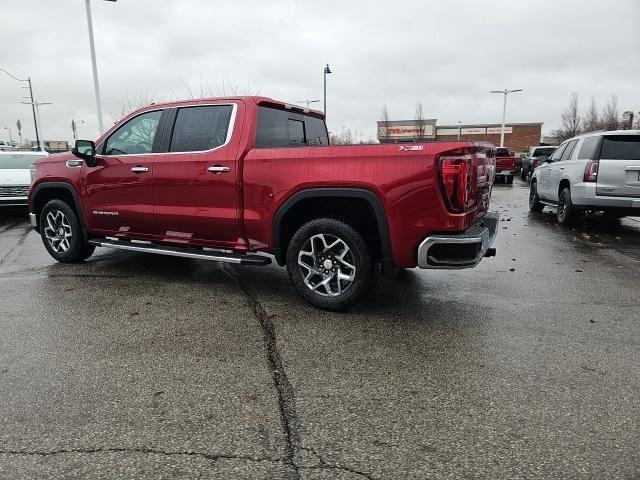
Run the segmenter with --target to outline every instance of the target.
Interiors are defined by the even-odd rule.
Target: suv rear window
[[[593,136],[585,138],[578,154],[578,159],[596,159],[598,147],[599,147],[601,136]]]
[[[534,157],[538,157],[544,155],[550,157],[553,153],[555,151],[556,147],[547,147],[543,148],[535,148],[531,156]]]
[[[602,143],[600,158],[605,159],[628,160],[640,160],[640,136],[636,135],[619,135],[617,136],[605,136]]]
[[[497,148],[496,151],[496,157],[507,157],[511,156],[509,150],[506,148]]]
[[[257,148],[289,147],[298,146],[314,146],[329,145],[327,130],[322,119],[310,116],[264,106],[259,106],[256,139],[255,143]]]

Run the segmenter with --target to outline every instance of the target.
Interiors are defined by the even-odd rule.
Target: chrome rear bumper
[[[475,267],[485,256],[495,256],[495,249],[490,248],[497,234],[499,218],[498,213],[487,213],[482,219],[460,234],[454,234],[432,235],[424,239],[418,247],[418,267],[426,269],[459,269]]]

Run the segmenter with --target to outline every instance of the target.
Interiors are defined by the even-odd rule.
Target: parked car
[[[14,151],[18,150],[18,147],[11,143],[6,141],[0,140],[0,151]]]
[[[373,284],[379,263],[387,276],[397,268],[468,268],[496,252],[490,247],[497,232],[498,215],[487,213],[495,165],[492,144],[467,141],[330,147],[323,114],[262,97],[232,97],[151,105],[128,116],[95,142],[78,139],[73,152],[54,155],[39,161],[29,199],[31,221],[51,256],[61,262],[77,262],[90,257],[96,246],[250,265],[269,265],[271,253],[279,265],[286,266],[294,287],[305,300],[318,307],[335,310],[345,309],[360,301]]]
[[[501,147],[496,148],[496,181],[512,184],[513,182],[513,176],[517,169],[517,159],[507,148]]]
[[[534,170],[542,163],[553,154],[557,147],[553,146],[536,146],[531,148],[528,154],[522,158],[520,174],[522,180],[526,180],[530,178]]]
[[[48,152],[18,152],[0,151],[0,207],[5,206],[26,206],[28,202],[28,193],[32,178],[30,166],[38,159],[48,155]]]
[[[575,137],[562,143],[549,159],[535,170],[532,177],[530,188],[529,206],[532,211],[541,211],[545,205],[557,205],[558,223],[565,225],[573,224],[583,211],[602,211],[612,216],[640,215],[640,130],[623,130],[591,133]]]

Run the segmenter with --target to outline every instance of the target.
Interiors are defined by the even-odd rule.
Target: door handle
[[[207,168],[208,172],[214,173],[214,174],[218,175],[222,173],[227,173],[231,171],[230,167],[226,166],[219,165],[215,165]]]
[[[132,167],[131,170],[132,172],[137,174],[140,173],[145,173],[149,171],[149,169],[148,167],[138,166],[134,166],[136,167]]]
[[[559,167],[560,170],[564,170],[566,168],[563,167]]]
[[[628,165],[630,166],[625,166],[625,171],[640,171],[640,165],[637,166],[633,165]]]

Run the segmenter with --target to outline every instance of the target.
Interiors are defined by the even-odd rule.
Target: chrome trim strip
[[[203,104],[176,106],[170,106],[162,109],[143,112],[139,115],[155,111],[161,111],[173,108],[179,109],[182,108],[191,108],[205,106],[233,106],[229,122],[229,126],[224,144],[209,150],[182,152],[162,152],[152,153],[132,154],[110,155],[96,155],[96,158],[101,158],[106,157],[108,158],[115,157],[142,156],[179,155],[205,153],[209,153],[224,147],[230,143],[235,125],[237,110],[237,103],[203,103]],[[111,135],[117,131],[117,129],[105,139],[105,143]],[[138,116],[129,118],[130,120]]]
[[[109,236],[105,237],[107,240],[114,241],[118,241],[120,240],[116,237],[110,237]]]
[[[82,166],[83,162],[84,161],[79,159],[77,160],[67,160],[66,162],[66,166],[69,168],[79,168]]]
[[[98,240],[89,240],[91,244],[103,247],[132,251],[159,254],[180,257],[216,261],[238,264],[242,262],[242,258],[238,258],[223,256],[218,256],[203,254],[192,252],[184,252],[173,250],[169,250],[123,244],[114,244],[102,242]]]

